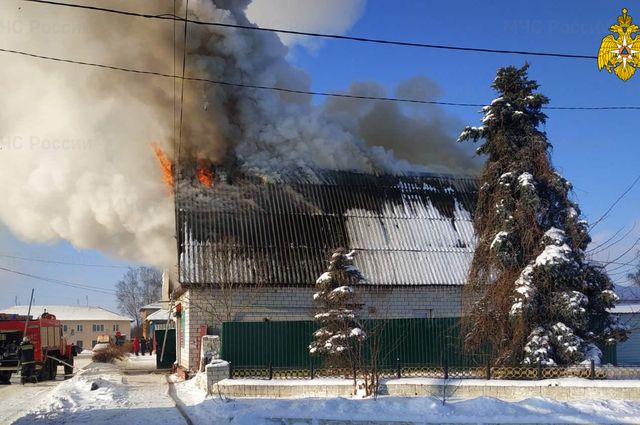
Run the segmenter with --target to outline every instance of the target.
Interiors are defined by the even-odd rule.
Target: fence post
[[[447,380],[448,378],[449,373],[448,362],[447,358],[445,357],[443,361],[444,371],[444,380]]]
[[[537,369],[537,378],[538,380],[542,380],[543,379],[543,375],[542,364],[540,357],[538,360]]]
[[[592,359],[591,358],[590,365],[590,379],[595,379],[595,361]]]
[[[310,379],[314,379],[315,372],[313,362],[311,362],[310,365]]]
[[[229,368],[229,379],[233,379],[233,364],[230,362],[228,362]]]
[[[487,359],[486,368],[486,379],[489,380],[491,379],[491,359],[488,355]]]
[[[271,380],[272,380],[273,376],[273,370],[271,362],[269,362],[268,367],[268,379]]]
[[[400,379],[402,377],[401,372],[401,366],[399,356],[397,359],[397,366],[396,375],[397,379]]]

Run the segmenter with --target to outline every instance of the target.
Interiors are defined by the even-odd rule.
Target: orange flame
[[[206,159],[197,159],[197,170],[196,175],[199,182],[203,185],[209,188],[213,186],[214,179],[214,175],[211,169],[211,162]]]
[[[163,174],[163,179],[168,188],[173,191],[174,182],[173,171],[173,166],[170,160],[166,157],[164,153],[158,145],[153,142],[151,145],[160,164]]]

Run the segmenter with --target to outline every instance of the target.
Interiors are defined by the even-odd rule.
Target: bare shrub
[[[114,360],[124,360],[126,351],[125,351],[124,346],[118,346],[111,343],[109,346],[103,349],[97,351],[93,353],[92,357],[92,361],[99,363],[110,363]]]

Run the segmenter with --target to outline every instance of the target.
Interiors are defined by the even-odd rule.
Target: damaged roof
[[[463,285],[472,259],[475,241],[472,219],[477,193],[477,182],[474,178],[439,175],[415,175],[409,176],[371,175],[348,172],[324,172],[309,178],[297,178],[279,182],[271,182],[245,176],[217,180],[212,188],[197,187],[181,188],[177,197],[177,225],[179,260],[179,279],[182,286],[198,284],[239,284],[272,286],[314,285],[317,277],[325,271],[331,254],[339,246],[356,251],[356,263],[371,285]]]

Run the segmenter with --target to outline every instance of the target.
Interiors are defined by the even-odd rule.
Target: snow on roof
[[[146,319],[148,321],[164,321],[166,322],[169,318],[169,311],[165,309],[159,309],[159,310],[149,315]]]
[[[618,304],[613,308],[609,310],[611,313],[620,314],[640,314],[640,302],[636,303],[624,303]]]
[[[216,284],[312,285],[326,269],[326,261],[334,249],[341,247],[358,252],[354,262],[365,276],[369,285],[464,285],[476,242],[472,222],[477,193],[477,179],[446,175],[370,175],[347,172],[325,171],[309,179],[295,178],[282,182],[270,182],[245,176],[237,176],[229,182],[222,180],[211,189],[201,189],[197,193],[184,191],[177,199],[178,214],[176,226],[179,237],[179,280],[181,285]]]
[[[38,318],[45,310],[49,313],[55,315],[58,320],[67,321],[132,321],[132,319],[123,316],[100,307],[90,306],[62,305],[33,305],[31,308],[31,315]],[[0,313],[15,314],[21,314],[26,315],[29,310],[29,305],[19,305],[3,309]]]
[[[139,309],[142,310],[157,310],[162,308],[163,307],[163,303],[161,302],[155,302],[143,306]]]

